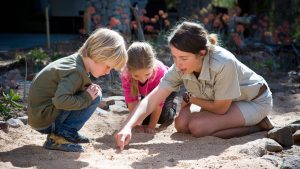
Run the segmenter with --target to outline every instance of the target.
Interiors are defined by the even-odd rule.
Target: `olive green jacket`
[[[28,105],[28,115],[29,125],[38,130],[43,129],[51,125],[51,124],[56,118],[61,110],[79,110],[83,109],[87,107],[92,103],[92,99],[88,92],[85,91],[85,87],[91,84],[91,80],[88,74],[85,69],[83,61],[79,54],[75,53],[75,54],[62,58],[51,63],[39,72],[33,80],[31,86],[29,90]]]

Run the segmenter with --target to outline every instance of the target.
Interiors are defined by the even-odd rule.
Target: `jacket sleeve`
[[[61,78],[54,96],[52,99],[52,101],[54,105],[57,109],[68,110],[80,110],[86,108],[90,105],[91,105],[92,99],[88,92],[83,89],[83,81],[81,75],[77,72],[73,72]]]

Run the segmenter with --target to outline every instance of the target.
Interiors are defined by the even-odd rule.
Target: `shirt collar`
[[[211,77],[210,76],[209,70],[210,64],[209,66],[210,62],[209,64],[210,58],[210,54],[208,51],[208,53],[204,58],[204,59],[200,75],[199,74],[198,80],[203,80],[210,81]]]

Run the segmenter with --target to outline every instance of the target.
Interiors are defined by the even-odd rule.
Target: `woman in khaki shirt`
[[[184,85],[188,92],[184,97],[179,113],[175,120],[175,127],[178,132],[189,133],[196,137],[208,136],[210,135],[225,138],[241,136],[255,132],[274,128],[267,117],[272,107],[272,95],[265,80],[236,59],[234,55],[225,49],[217,45],[217,38],[213,35],[209,35],[205,29],[200,24],[189,22],[184,22],[175,28],[168,40],[174,62],[173,66],[169,70],[165,75],[158,86],[146,97],[144,98],[136,109],[127,119],[120,130],[115,136],[116,142],[121,150],[128,144],[131,138],[131,131],[138,121],[142,120],[151,113],[158,104],[163,100],[173,91],[179,90],[180,86]]]

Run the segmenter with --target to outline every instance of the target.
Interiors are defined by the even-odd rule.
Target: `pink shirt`
[[[161,79],[168,70],[169,67],[168,67],[158,60],[156,60],[156,66],[154,69],[154,71],[151,76],[146,83],[142,87],[138,82],[138,92],[140,92],[137,95],[133,96],[131,94],[131,90],[130,83],[132,79],[131,75],[126,70],[125,68],[121,75],[122,85],[124,93],[125,99],[125,101],[127,104],[133,102],[139,101],[138,95],[139,94],[143,96],[145,96],[151,92],[160,82]],[[164,103],[161,103],[161,107],[163,104]]]

